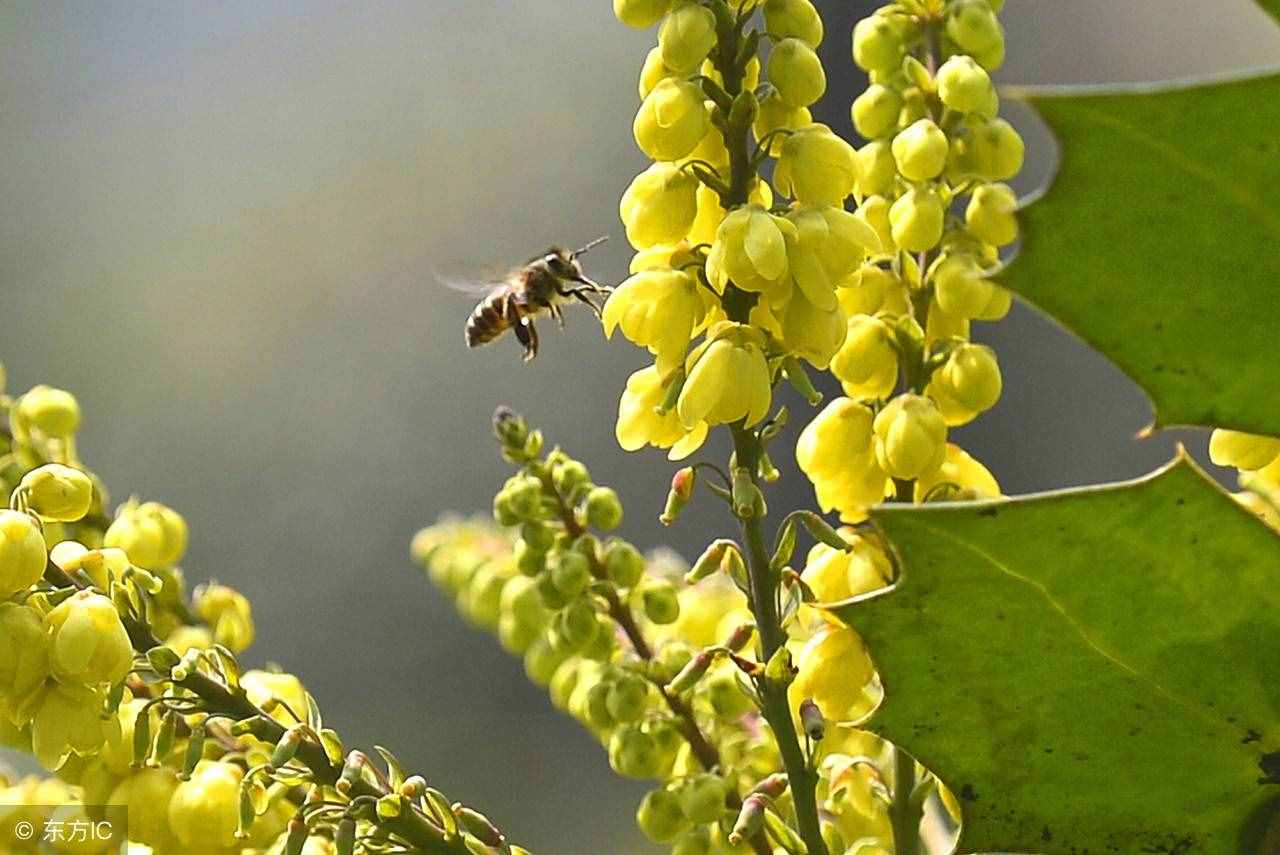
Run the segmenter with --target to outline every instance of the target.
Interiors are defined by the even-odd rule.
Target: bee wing
[[[451,290],[477,297],[485,296],[503,284],[501,280],[491,279],[448,276],[435,271],[434,277],[438,283]]]

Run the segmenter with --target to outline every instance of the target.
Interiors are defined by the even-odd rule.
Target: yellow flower
[[[812,47],[798,38],[784,38],[775,43],[769,57],[767,70],[769,79],[776,89],[784,103],[792,107],[807,107],[820,99],[826,90],[826,78],[821,61]]]
[[[763,140],[771,133],[778,130],[794,130],[812,123],[812,113],[805,107],[795,107],[785,102],[777,89],[770,89],[759,101],[756,117],[753,122],[753,134],[757,142]],[[777,156],[783,141],[775,137],[767,146],[770,156]]]
[[[81,411],[77,399],[69,392],[44,385],[37,385],[18,399],[14,406],[14,413],[20,423],[14,429],[33,427],[42,434],[51,438],[68,439],[75,433],[81,423]]]
[[[935,371],[925,392],[934,400],[948,425],[957,426],[969,422],[979,414],[991,408],[999,399],[1002,389],[1002,378],[994,350],[984,345],[963,343],[951,350],[945,363]]]
[[[668,77],[676,76],[676,72],[669,68],[662,62],[661,49],[655,46],[647,54],[640,73],[638,85],[639,98],[643,101],[660,81]]]
[[[74,522],[83,518],[90,509],[93,497],[93,484],[88,475],[77,469],[57,463],[49,463],[30,471],[21,479],[18,489],[25,491],[30,508],[46,522]]]
[[[127,570],[132,566],[123,550],[116,548],[109,548],[90,550],[76,541],[63,541],[55,546],[50,554],[50,559],[69,575],[82,570],[99,590],[106,591],[111,581],[123,579]]]
[[[965,214],[968,231],[983,242],[996,246],[1004,246],[1014,241],[1018,234],[1018,223],[1015,215],[1018,205],[1015,193],[1008,185],[996,183],[982,185],[974,189]]]
[[[957,55],[951,57],[937,70],[936,79],[939,97],[945,106],[960,113],[985,112],[995,107],[996,96],[989,74],[971,56]]]
[[[797,674],[789,693],[796,704],[807,697],[815,701],[827,722],[837,723],[858,721],[870,712],[873,705],[864,689],[874,676],[874,667],[861,639],[852,628],[827,624],[807,642],[796,660]]]
[[[700,183],[696,193],[697,215],[688,233],[688,243],[693,244],[710,244],[714,242],[717,230],[728,212],[721,206],[719,195],[712,189]],[[749,194],[749,201],[767,209],[771,208],[773,203],[773,194],[768,182],[756,179]]]
[[[0,658],[0,701],[8,700],[17,704],[38,688],[49,674],[47,637],[41,613],[29,606],[12,603],[0,603]]]
[[[796,290],[781,310],[781,337],[789,351],[809,362],[819,369],[826,369],[845,339],[847,327],[845,315],[832,296],[833,304],[829,309],[819,306],[809,300],[805,292]]]
[[[133,772],[116,787],[109,800],[109,804],[126,806],[130,840],[155,848],[156,852],[180,851],[181,846],[174,837],[169,824],[169,810],[170,802],[179,782],[174,772],[168,769],[145,768]]]
[[[613,0],[613,10],[619,21],[629,26],[637,28],[647,28],[661,19],[671,8],[672,0]]]
[[[305,689],[299,679],[291,674],[258,670],[251,670],[242,675],[241,684],[250,702],[267,712],[279,722],[287,726],[297,723],[300,718],[305,721],[308,708]],[[287,705],[288,709],[282,708],[281,704]]]
[[[747,427],[757,423],[767,415],[771,400],[772,385],[770,372],[763,349],[763,337],[759,331],[744,325],[725,322],[708,332],[708,340],[690,356],[688,376],[679,396],[677,410],[681,421],[690,431],[700,423],[723,424],[744,420]]]
[[[774,174],[774,180],[780,192],[804,203],[838,206],[852,193],[858,178],[858,163],[853,147],[836,135],[824,124],[812,123],[798,129],[783,140]]]
[[[891,581],[893,576],[893,565],[882,548],[875,541],[857,534],[852,528],[842,528],[839,533],[853,546],[851,551],[839,550],[822,543],[815,545],[808,553],[802,577],[813,592],[819,604],[834,604],[883,587]]]
[[[239,793],[243,772],[239,766],[226,762],[204,760],[199,763],[189,780],[179,783],[171,796],[168,809],[168,817],[170,828],[179,840],[188,847],[231,847],[235,845],[239,814]]]
[[[793,278],[802,293],[818,308],[829,311],[838,303],[834,289],[856,271],[870,249],[879,249],[878,238],[872,229],[854,215],[838,207],[800,205],[786,215],[796,227],[796,238],[787,242],[788,264]]]
[[[945,168],[949,152],[949,146],[946,134],[930,119],[925,118],[915,122],[894,136],[891,148],[899,172],[910,181],[927,181],[940,175]]]
[[[668,386],[663,383],[662,375],[656,366],[650,366],[631,374],[620,400],[615,435],[620,446],[626,451],[634,451],[646,445],[662,448],[670,448],[669,460],[681,460],[696,451],[706,439],[708,428],[706,422],[699,422],[691,431],[685,428],[674,408],[660,415],[657,410],[668,394]]]
[[[742,290],[767,294],[772,300],[784,299],[789,290],[787,286],[788,266],[787,241],[799,238],[794,224],[785,218],[771,214],[759,204],[749,204],[731,211],[721,223],[707,260],[707,274],[712,284],[722,292],[730,281]]]
[[[667,78],[658,82],[644,100],[636,116],[633,126],[634,136],[641,150],[652,159],[658,161],[674,161],[687,156],[693,151],[711,128],[709,111],[705,103],[702,91],[697,85],[686,80]]]
[[[883,499],[889,486],[888,479],[876,460],[873,441],[873,413],[869,408],[849,398],[836,398],[801,433],[796,446],[796,458],[799,466],[813,484],[819,506],[824,512],[838,510],[843,521],[851,523],[864,519],[867,508]]]
[[[821,43],[824,33],[823,23],[818,12],[810,0],[767,0],[764,5],[763,13],[767,32],[776,39],[796,38],[815,48]]]
[[[133,564],[148,569],[164,569],[175,565],[185,553],[188,537],[188,527],[182,516],[168,507],[156,502],[150,502],[135,506],[125,506],[104,534],[103,546],[122,549]]]
[[[666,16],[659,30],[658,38],[663,64],[681,74],[692,74],[707,56],[716,43],[716,22],[714,14],[709,8],[695,4],[687,4],[675,9]]]
[[[101,716],[106,697],[100,692],[87,686],[49,682],[40,699],[31,722],[32,752],[43,767],[53,772],[61,767],[73,753],[82,757],[95,753],[119,731],[119,719],[113,716],[105,719]]]
[[[899,118],[903,105],[903,99],[895,89],[879,84],[871,84],[851,105],[851,118],[857,132],[868,141],[887,135],[898,127]]]
[[[897,167],[890,143],[884,140],[873,140],[856,151],[857,181],[858,192],[865,197],[892,195],[898,178]]]
[[[1266,524],[1280,533],[1280,507],[1268,498],[1248,490],[1232,493],[1233,498],[1242,506],[1254,514]]]
[[[1261,470],[1280,457],[1280,438],[1258,435],[1223,429],[1215,429],[1210,438],[1209,451],[1212,462],[1220,466],[1228,466],[1243,470]]]
[[[606,337],[611,337],[615,329],[620,327],[624,335],[635,344],[646,348],[655,355],[659,370],[665,374],[681,363],[695,328],[702,320],[704,305],[698,293],[698,284],[691,273],[675,270],[650,269],[631,275],[609,297],[603,310],[603,326]]]
[[[179,626],[165,637],[164,645],[179,655],[182,656],[192,649],[203,650],[211,648],[215,643],[212,633],[206,628],[202,626]]]
[[[32,585],[42,577],[47,563],[46,544],[37,523],[29,515],[4,508],[0,513],[0,598],[6,599]]]
[[[862,19],[855,26],[853,32],[853,57],[856,64],[866,71],[880,71],[890,73],[898,70],[905,55],[905,48],[901,34],[888,17],[876,15]]]
[[[927,499],[952,501],[997,498],[1001,495],[999,484],[990,471],[982,464],[954,443],[947,443],[944,461],[937,470],[917,480],[914,487],[914,500],[921,503]]]
[[[947,427],[934,402],[928,398],[909,393],[897,396],[876,415],[874,425],[876,455],[882,468],[894,478],[914,479],[931,474],[941,465],[945,456]]]
[[[936,246],[942,237],[946,209],[937,193],[931,190],[912,189],[897,199],[890,208],[889,215],[893,243],[907,252],[924,252]]]
[[[635,178],[624,192],[620,202],[620,216],[625,226],[628,241],[637,249],[679,242],[687,235],[697,212],[696,193],[700,183],[692,173],[669,163],[655,163]]]
[[[850,317],[844,343],[832,362],[831,371],[841,382],[847,396],[860,400],[880,400],[888,397],[897,384],[899,370],[898,351],[893,330],[883,319],[863,314]]]
[[[248,648],[252,643],[255,633],[251,605],[244,595],[225,585],[210,584],[197,589],[193,602],[193,610],[212,629],[215,641],[238,653]]]
[[[93,591],[82,590],[56,606],[45,618],[50,641],[50,664],[53,675],[65,683],[95,684],[118,682],[129,672],[133,656],[132,644],[115,607],[109,598]]]
[[[1024,143],[1017,131],[1004,118],[976,121],[968,121],[955,130],[950,139],[950,152],[948,162],[948,173],[954,183],[968,177],[977,177],[987,181],[1004,181],[1016,175],[1022,167],[1024,156]]]

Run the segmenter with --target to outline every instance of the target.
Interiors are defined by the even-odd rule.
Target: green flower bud
[[[74,522],[83,518],[90,509],[93,497],[93,484],[88,475],[77,469],[51,462],[29,472],[20,481],[18,489],[26,492],[29,507],[46,522]]]
[[[15,414],[22,423],[51,438],[67,439],[74,435],[81,422],[81,411],[77,399],[69,392],[44,385],[37,385],[18,399],[14,406]]]
[[[930,190],[912,189],[895,201],[890,208],[889,216],[894,244],[908,252],[923,252],[934,248],[941,239],[945,220],[945,208],[938,194]]]
[[[29,515],[3,508],[0,512],[0,598],[6,599],[29,587],[41,578],[47,565],[48,555],[44,538],[37,523]]]
[[[852,192],[859,176],[858,163],[854,149],[823,124],[808,124],[797,130],[783,141],[774,175],[775,184],[781,193],[810,204],[840,206]]]
[[[663,62],[668,68],[685,75],[694,73],[716,44],[716,19],[710,9],[696,4],[687,4],[673,10],[664,19],[658,33],[658,41]]]
[[[1004,33],[995,12],[986,0],[961,0],[951,6],[944,33],[964,52],[977,56],[1003,55]]]
[[[936,75],[936,83],[939,96],[945,106],[960,113],[981,112],[988,108],[994,93],[990,77],[987,71],[969,56],[958,55],[950,58],[941,66]]]
[[[703,825],[718,821],[726,811],[727,786],[720,777],[710,774],[702,774],[689,779],[679,791],[679,805],[684,816],[695,825]]]
[[[570,496],[580,487],[590,483],[590,474],[586,466],[577,460],[568,459],[557,465],[553,471],[553,482],[558,492],[566,496]]]
[[[763,10],[766,31],[777,39],[795,38],[815,49],[823,40],[824,30],[821,17],[811,0],[766,0]]]
[[[524,667],[526,675],[530,681],[541,687],[546,688],[549,684],[556,671],[564,662],[569,655],[568,651],[557,649],[547,638],[543,637],[536,640],[527,650],[524,655]]]
[[[4,653],[0,660],[0,698],[7,698],[12,706],[17,706],[41,685],[49,674],[47,635],[41,614],[29,606],[10,603],[0,603],[0,648]]]
[[[566,650],[575,652],[581,650],[591,643],[599,627],[595,608],[591,600],[584,597],[571,602],[557,614],[554,624],[556,639],[559,645]]]
[[[574,549],[559,554],[551,566],[550,579],[555,588],[566,600],[576,598],[586,590],[591,580],[590,564],[586,556]]]
[[[1024,157],[1024,143],[1017,131],[1006,120],[997,118],[966,128],[952,139],[949,169],[958,176],[975,175],[990,181],[1002,181],[1011,178],[1021,170]]]
[[[854,63],[865,70],[875,72],[892,72],[898,69],[905,55],[905,48],[901,34],[891,21],[882,16],[872,16],[859,21],[853,29],[852,46]]]
[[[572,598],[557,588],[551,573],[547,573],[537,578],[535,586],[543,604],[548,610],[555,611],[565,606]],[[576,592],[573,596],[577,596]]]
[[[543,625],[520,620],[513,615],[505,612],[499,619],[497,633],[499,642],[503,649],[514,655],[523,655],[543,633]]]
[[[672,840],[689,827],[689,823],[682,811],[680,798],[670,791],[663,789],[650,791],[643,799],[636,813],[637,823],[643,833],[654,843],[665,843]]]
[[[545,570],[547,556],[545,552],[531,548],[525,540],[518,540],[513,549],[513,554],[518,572],[525,576],[536,577]]]
[[[672,0],[613,0],[613,7],[614,13],[618,20],[628,26],[641,29],[649,27],[661,19],[670,9]]]
[[[633,132],[639,148],[654,161],[673,161],[688,156],[696,147],[711,128],[709,111],[704,101],[702,90],[697,85],[686,80],[668,78],[659,82],[644,100],[633,124]]]
[[[976,259],[967,254],[955,253],[942,256],[931,271],[930,277],[934,285],[936,299],[943,312],[961,318],[972,318],[981,313],[991,300],[994,285],[983,277],[981,268]]]
[[[857,167],[857,188],[864,197],[892,195],[898,176],[897,166],[890,142],[883,140],[876,140],[868,143],[856,151]]]
[[[217,761],[205,761],[198,765],[190,780],[180,783],[175,790],[169,802],[168,813],[170,828],[179,841],[189,848],[206,847],[230,848],[237,845],[236,832],[240,822],[240,792],[243,773],[238,765]]]
[[[605,531],[615,529],[621,522],[623,517],[623,510],[619,497],[615,491],[607,487],[596,487],[590,491],[587,497],[586,508],[586,518],[589,526]]]
[[[915,394],[903,394],[895,398],[877,414],[873,422],[876,456],[881,468],[894,478],[913,479],[930,474],[940,466],[945,456],[947,427],[933,400]]]
[[[943,365],[932,376],[928,392],[937,403],[948,425],[962,424],[994,406],[999,399],[1002,389],[1002,378],[994,350],[984,345],[965,343],[954,348]]]
[[[769,58],[767,69],[769,80],[777,90],[784,103],[793,108],[807,107],[820,99],[826,89],[826,77],[820,60],[813,48],[798,38],[785,38],[775,44]]]
[[[713,847],[711,839],[706,829],[697,828],[680,835],[673,845],[670,855],[712,855]]]
[[[665,581],[653,581],[643,586],[641,594],[645,615],[652,622],[659,625],[674,623],[679,617],[680,609],[679,598],[673,585]]]
[[[562,710],[569,710],[572,698],[581,674],[580,666],[583,662],[575,657],[568,657],[556,670],[552,677],[548,687],[549,697],[556,708]]]
[[[637,548],[625,541],[615,540],[610,543],[606,550],[604,564],[607,577],[621,588],[630,588],[637,584],[642,577],[645,569],[645,560]]]
[[[892,152],[899,172],[910,181],[924,181],[932,179],[941,174],[946,165],[949,149],[947,137],[931,119],[920,119],[896,135],[892,143]]]
[[[671,525],[692,499],[693,494],[696,483],[696,470],[692,467],[686,467],[677,471],[673,477],[664,508],[660,521],[663,525]]]
[[[1018,207],[1017,197],[1011,188],[1004,184],[985,184],[974,189],[965,214],[966,224],[970,233],[985,243],[999,247],[1013,242],[1018,236],[1018,224],[1015,214]]]
[[[587,691],[585,708],[586,718],[589,724],[602,731],[607,731],[615,727],[618,723],[608,708],[608,698],[612,688],[612,684],[602,680]]]
[[[854,126],[858,133],[866,139],[871,140],[888,134],[896,129],[903,104],[901,95],[895,89],[879,84],[872,84],[852,102],[851,115]]]
[[[654,775],[660,767],[663,759],[653,737],[635,724],[617,728],[610,739],[608,750],[611,767],[619,774],[629,778],[640,779],[648,778]]]
[[[692,172],[669,163],[655,163],[635,178],[623,194],[620,203],[620,216],[624,224],[628,241],[637,249],[643,249],[657,245],[677,243],[688,234],[697,214],[696,193],[700,182]]]
[[[132,645],[115,606],[109,598],[95,592],[84,590],[63,601],[46,616],[50,645],[50,665],[52,673],[62,682],[77,684],[116,683],[130,671],[133,654]]]
[[[487,565],[477,568],[468,586],[465,615],[479,626],[488,629],[496,629],[501,614],[500,607],[501,594],[507,580],[505,576],[492,566]]]
[[[607,698],[607,710],[614,721],[625,724],[640,721],[648,710],[649,686],[645,680],[632,674],[625,674],[611,684]]]

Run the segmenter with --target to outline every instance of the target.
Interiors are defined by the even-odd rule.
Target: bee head
[[[577,250],[570,251],[560,247],[551,247],[541,260],[554,275],[561,278],[586,283],[591,283],[587,278],[579,258],[591,249],[608,239],[606,235],[592,241]]]

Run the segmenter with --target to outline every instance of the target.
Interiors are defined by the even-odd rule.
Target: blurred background
[[[617,398],[627,375],[646,360],[624,341],[608,346],[586,311],[571,311],[565,334],[545,326],[541,358],[523,367],[514,340],[469,353],[461,340],[469,299],[440,288],[432,272],[486,274],[559,242],[577,245],[606,232],[616,237],[588,258],[595,277],[619,281],[628,259],[616,199],[645,161],[630,139],[637,70],[655,34],[621,27],[604,0],[516,3],[505,0],[302,0],[195,2],[4,0],[0,17],[0,351],[15,391],[43,381],[75,391],[87,415],[81,450],[121,500],[131,493],[173,504],[193,523],[188,576],[223,580],[251,596],[260,633],[250,662],[277,661],[303,678],[351,744],[386,743],[449,795],[479,806],[533,851],[558,854],[648,852],[629,818],[643,787],[616,779],[596,744],[559,714],[489,637],[468,629],[407,560],[411,534],[449,509],[484,511],[506,471],[487,433],[493,406],[509,403],[590,464],[598,482],[617,486],[629,508],[623,532],[645,547],[668,543],[689,554],[728,524],[721,516],[689,517],[669,532],[655,523],[672,469],[658,453],[623,454],[612,440]],[[999,407],[956,435],[1014,493],[1134,477],[1169,459],[1176,438],[1202,448],[1201,435],[1134,439],[1151,415],[1140,389],[1034,311],[1019,305],[1005,322],[975,328],[1001,354],[1006,390]],[[1280,56],[1280,31],[1248,0],[1071,0],[1012,0],[1004,12],[1010,52],[1001,83],[1082,83],[1154,80],[1271,64]],[[863,84],[849,59],[849,29],[874,3],[822,0],[828,35],[823,47],[830,86],[817,118],[850,135],[848,104]],[[1046,180],[1051,146],[1019,111],[1031,154],[1021,190]],[[792,503],[810,497],[791,461],[780,461]]]

